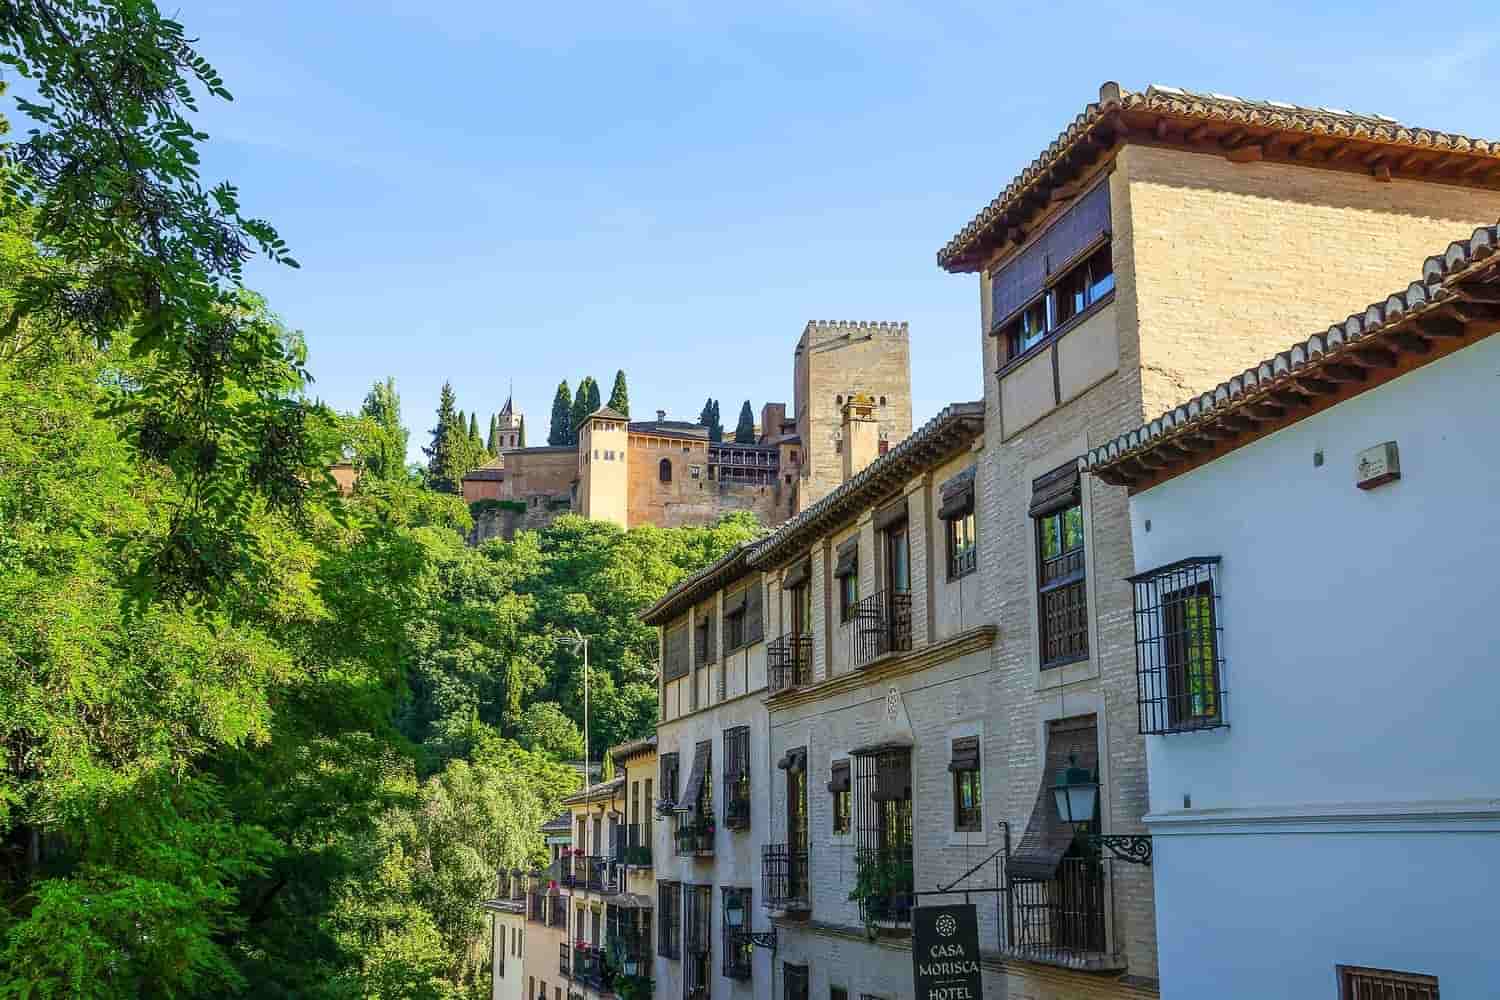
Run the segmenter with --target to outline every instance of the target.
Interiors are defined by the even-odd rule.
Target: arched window
[[[672,482],[672,466],[669,459],[663,458],[659,464],[659,481],[662,483],[668,483]]]

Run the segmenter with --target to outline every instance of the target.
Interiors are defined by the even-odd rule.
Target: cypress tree
[[[700,415],[698,423],[706,428],[711,427],[713,423],[713,401],[712,397],[707,397]]]
[[[498,438],[498,415],[492,414],[489,424],[489,430],[487,440],[487,450],[492,454],[498,454],[500,450]]]
[[[479,435],[476,414],[470,414],[468,426],[468,435],[472,445],[477,449],[482,449],[483,443]]]
[[[709,437],[712,442],[723,442],[723,427],[720,415],[720,406],[718,400],[713,400],[711,416],[709,428]]]
[[[359,457],[364,473],[379,479],[398,479],[405,475],[408,434],[401,421],[400,399],[394,378],[388,378],[383,382],[376,382],[364,400],[360,415],[371,420],[376,429],[372,439]]]
[[[625,374],[623,370],[618,370],[613,383],[612,392],[607,405],[628,418],[630,414],[628,392]]]
[[[591,376],[585,376],[580,382],[574,398],[571,419],[575,444],[577,440],[577,429],[584,419],[599,408],[599,395],[597,384]]]
[[[552,407],[550,426],[547,442],[552,446],[564,446],[576,443],[571,418],[573,399],[567,380],[562,380],[558,386]]]
[[[600,408],[602,404],[600,390],[597,381],[590,376],[587,380],[588,384],[588,413],[592,413]]]
[[[734,439],[735,443],[744,444],[754,444],[756,439],[753,413],[750,401],[746,399],[742,406]]]
[[[524,414],[519,418],[518,435],[518,447],[522,448],[526,448],[526,426]]]
[[[440,394],[436,426],[430,431],[431,445],[423,448],[423,452],[428,458],[428,482],[434,490],[451,493],[456,491],[462,471],[457,468],[462,456],[456,453],[463,432],[459,430],[459,418],[455,406],[455,396],[450,383],[445,381]]]

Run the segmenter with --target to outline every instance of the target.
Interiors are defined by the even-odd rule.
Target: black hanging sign
[[[916,1000],[982,1000],[982,981],[980,968],[976,907],[970,904],[919,907],[913,911],[913,957]]]

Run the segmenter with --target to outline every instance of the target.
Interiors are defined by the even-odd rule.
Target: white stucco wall
[[[1138,571],[1190,556],[1218,555],[1228,729],[1147,738],[1163,990],[1164,997],[1332,996],[1335,964],[1363,965],[1437,975],[1445,996],[1500,996],[1500,960],[1492,943],[1500,931],[1500,773],[1494,765],[1500,684],[1500,638],[1493,623],[1500,600],[1500,451],[1500,337],[1489,338],[1138,495],[1130,503]],[[1355,456],[1364,449],[1392,439],[1399,444],[1402,479],[1367,492],[1355,487]]]

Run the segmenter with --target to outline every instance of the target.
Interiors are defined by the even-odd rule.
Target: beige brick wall
[[[1406,286],[1419,275],[1424,258],[1500,218],[1500,192],[1398,179],[1383,183],[1362,175],[1275,163],[1232,164],[1221,157],[1130,145],[1118,157],[1117,168],[1128,184],[1130,252],[1138,282],[1132,307],[1145,334],[1142,354],[1145,416],[1151,418],[1293,343]]]
[[[846,399],[852,391],[870,394],[877,400],[876,415],[882,432],[892,446],[912,432],[909,341],[905,323],[810,323],[799,340],[794,368],[794,409],[804,452],[798,502],[803,509],[837,487],[842,481],[842,460],[835,443],[841,422],[841,397]]]

